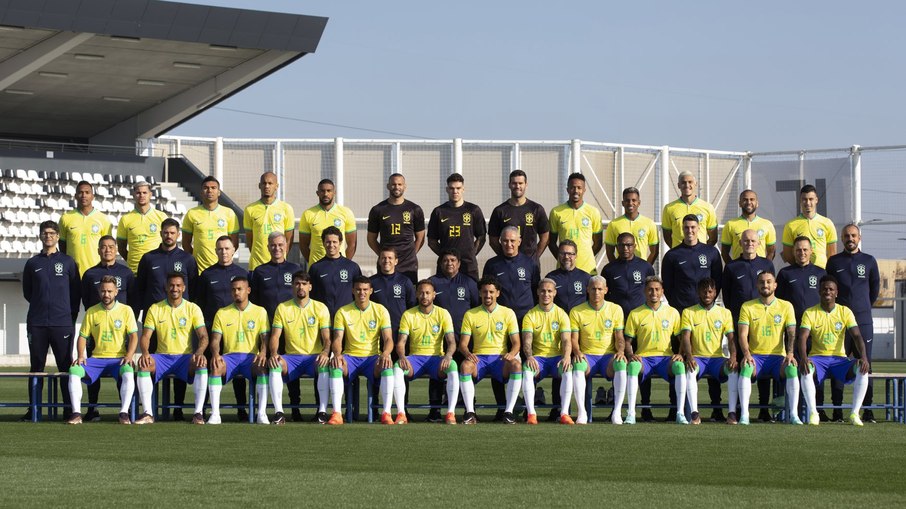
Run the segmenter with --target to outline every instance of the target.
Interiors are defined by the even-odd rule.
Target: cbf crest
[[[517,270],[517,274],[520,279],[524,279],[526,275],[526,271],[525,268],[521,267],[518,267]]]
[[[606,319],[604,323],[605,328],[608,329],[612,328],[613,324],[612,320],[608,319]]]
[[[114,320],[114,328],[118,330],[121,329],[121,328],[123,324],[122,320],[116,319],[118,320]]]
[[[411,213],[410,211],[406,211],[402,213],[403,223],[408,224],[411,222]]]
[[[466,212],[462,214],[462,222],[463,226],[469,226],[471,225],[472,217],[471,213]]]
[[[834,323],[834,327],[835,331],[839,332],[840,331],[843,329],[843,324],[840,322],[838,321]]]
[[[307,319],[307,322],[309,326],[311,326],[315,325],[316,322],[315,317],[311,316],[310,315]]]
[[[635,272],[634,270],[632,275],[633,279],[636,283],[640,283],[642,279],[642,276],[640,271],[636,270]]]
[[[583,286],[581,281],[575,281],[573,287],[574,285],[574,289],[577,294],[583,293]]]
[[[374,320],[370,320],[368,323],[368,324],[369,329],[375,329],[376,327],[376,321]]]
[[[275,213],[273,216],[273,220],[276,224],[277,223],[281,222],[283,218],[281,213]]]
[[[334,226],[338,228],[341,228],[342,226],[342,222],[339,218],[335,218],[333,222]]]
[[[495,325],[495,330],[500,331],[502,331],[504,327],[502,322],[497,321]]]
[[[187,324],[187,320],[185,317],[181,317],[178,321],[180,327],[185,327]]]
[[[256,322],[253,320],[248,320],[246,326],[248,330],[252,330],[255,328]]]
[[[698,213],[700,214],[696,214],[696,216],[698,220],[699,223],[702,223],[704,218],[702,214]]]
[[[714,323],[715,330],[716,329],[721,329],[723,324],[721,320],[716,320]]]
[[[860,278],[864,278],[866,273],[866,266],[863,264],[858,264],[857,267],[857,274]]]
[[[119,276],[115,276],[116,284],[117,288],[120,289],[122,285],[122,278]]]
[[[286,284],[291,284],[292,280],[292,274],[289,272],[285,272],[283,275],[283,279]]]
[[[63,270],[63,264],[61,263],[56,263],[55,262],[54,267],[55,274],[59,275],[62,274]]]
[[[589,227],[591,223],[588,217],[583,217],[581,221],[582,226],[585,227]]]
[[[178,261],[173,264],[173,268],[174,272],[181,272],[183,271],[183,267],[182,262],[181,262]]]
[[[777,314],[775,316],[774,314],[773,320],[775,324],[779,324],[782,322],[782,318],[781,315]]]
[[[708,261],[707,257],[703,254],[700,254],[698,258],[699,264],[703,267],[707,267],[707,263]]]
[[[402,286],[398,284],[395,284],[393,287],[393,292],[395,296],[399,297],[402,293]]]
[[[647,232],[644,228],[640,228],[638,231],[638,235],[639,239],[644,239],[646,236]]]
[[[551,324],[551,330],[555,332],[559,330],[560,325],[558,321],[552,321]]]
[[[819,238],[823,238],[825,236],[825,232],[824,229],[820,228],[818,228],[816,232],[816,236]]]
[[[817,276],[813,275],[808,278],[809,287],[813,289],[817,287],[818,280]]]
[[[437,334],[440,330],[440,329],[439,325],[435,324],[432,327],[432,333]]]
[[[663,319],[661,323],[662,329],[666,330],[669,326],[670,325],[668,320],[667,319]]]
[[[458,287],[457,290],[457,297],[461,299],[464,299],[466,295],[466,291],[464,287]]]
[[[348,277],[349,275],[347,270],[346,269],[342,269],[339,274],[340,276],[341,281],[345,282],[348,281]]]
[[[222,219],[218,219],[217,224],[219,228],[225,228],[226,226],[226,222],[225,220],[221,218]]]
[[[100,226],[97,224],[93,224],[91,228],[92,233],[94,233],[96,234],[100,232]]]
[[[534,218],[534,217],[533,213],[529,212],[525,214],[525,225],[528,226],[533,226]]]
[[[149,230],[152,234],[157,232],[158,228],[158,225],[154,224],[150,224],[149,226]]]

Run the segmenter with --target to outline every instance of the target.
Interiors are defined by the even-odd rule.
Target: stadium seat
[[[105,186],[101,185],[102,186],[98,186],[97,193],[97,195],[103,198],[107,198],[110,194],[109,190]]]
[[[16,178],[15,177],[15,172],[11,169],[4,169],[2,172],[2,177],[6,180],[11,181]]]
[[[33,182],[38,182],[43,180],[39,175],[37,171],[38,170],[28,170],[27,173],[29,180]]]
[[[23,181],[27,180],[27,173],[25,170],[21,169],[17,169],[15,174],[15,178],[18,180]]]
[[[106,179],[99,173],[93,173],[92,175],[92,179],[93,183],[99,185],[103,185],[107,183]]]
[[[17,210],[16,213],[17,223],[22,224],[24,224],[28,222],[29,218],[28,219],[28,214],[26,211],[22,210]]]
[[[7,230],[10,237],[19,237],[20,235],[20,230],[18,226],[14,225],[10,225]]]
[[[18,195],[13,196],[13,204],[14,208],[21,209],[25,208],[24,201],[21,195],[17,194]]]
[[[81,173],[77,172],[73,172],[71,173],[70,174],[70,181],[74,183],[78,183],[80,181],[84,180]]]
[[[14,212],[8,210],[8,207],[4,206],[4,210],[0,213],[0,217],[4,222],[12,223],[16,221],[16,216]],[[3,197],[6,198],[8,197]]]

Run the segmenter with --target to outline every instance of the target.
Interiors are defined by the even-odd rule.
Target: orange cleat
[[[454,413],[452,412],[448,412],[445,417],[445,423],[451,425],[456,425],[457,421]]]
[[[527,417],[526,423],[530,425],[538,425],[537,414],[528,414]]]
[[[389,414],[391,413],[383,412],[380,419],[381,424],[390,425],[394,424],[393,417]]]
[[[398,413],[394,423],[398,425],[407,424],[408,424],[408,420],[405,413],[403,412],[399,412],[401,413]]]
[[[559,421],[560,424],[569,425],[574,425],[575,423],[571,417],[567,414],[561,414]]]
[[[331,416],[329,420],[327,422],[328,425],[341,425],[344,423],[342,415],[340,412],[334,412]]]

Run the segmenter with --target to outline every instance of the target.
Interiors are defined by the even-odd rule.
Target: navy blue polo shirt
[[[535,259],[519,252],[515,257],[495,256],[486,262],[482,277],[493,276],[500,282],[501,288],[500,295],[497,302],[514,310],[521,330],[522,319],[525,315],[536,303],[537,298],[536,291],[540,277],[540,270]]]
[[[572,308],[581,304],[587,300],[587,288],[589,280],[592,276],[588,272],[578,269],[574,269],[570,271],[561,268],[553,271],[544,277],[552,279],[556,282],[556,294],[553,302],[568,313]]]
[[[697,285],[700,280],[709,277],[713,278],[720,293],[723,265],[719,251],[715,247],[700,242],[692,246],[682,243],[669,250],[662,261],[661,275],[664,283],[665,295],[670,305],[679,310],[698,304]]]
[[[312,281],[312,298],[325,304],[328,308],[332,324],[335,313],[343,306],[353,301],[352,291],[353,287],[353,279],[362,274],[360,268],[354,261],[341,256],[333,259],[325,257],[312,264],[309,271]]]
[[[604,299],[618,305],[623,309],[624,317],[628,317],[629,312],[645,303],[646,299],[644,291],[646,278],[655,275],[654,268],[645,259],[635,256],[629,260],[618,259],[604,266],[602,274],[607,282],[608,291]]]
[[[73,258],[59,251],[50,254],[40,253],[27,260],[23,271],[22,280],[24,298],[30,303],[26,318],[28,326],[61,326],[72,327],[79,313],[80,297],[80,286],[79,271]]]
[[[99,303],[98,285],[104,276],[112,276],[116,278],[119,292],[116,297],[116,301],[131,306],[134,312],[140,311],[140,303],[136,302],[138,295],[135,277],[131,270],[126,265],[115,262],[107,267],[102,262],[88,269],[83,275],[81,282],[81,294],[83,306],[86,311],[92,306]]]
[[[434,283],[436,294],[434,304],[448,311],[452,319],[456,336],[459,337],[464,315],[469,309],[476,307],[481,304],[476,281],[466,274],[459,272],[450,279],[442,274],[431,276],[430,280]]]

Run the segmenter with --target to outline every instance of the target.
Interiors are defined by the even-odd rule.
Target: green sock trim
[[[581,361],[573,364],[573,370],[576,371],[584,372],[588,369],[588,365],[587,361]]]
[[[740,369],[740,376],[742,377],[751,378],[754,373],[754,365],[744,364]]]
[[[722,368],[722,370],[723,374],[729,376],[730,372],[730,371],[726,363],[725,363]]]
[[[80,378],[84,377],[86,373],[84,368],[80,365],[73,365],[75,366],[70,366],[69,370],[69,374],[72,375],[78,376]]]
[[[451,360],[449,365],[447,369],[446,368],[445,373],[450,374],[458,372],[458,366],[455,360]]]
[[[520,380],[524,377],[523,376],[522,372],[513,372],[515,373],[510,373],[510,379],[515,380]]]
[[[789,365],[785,368],[785,372],[786,378],[794,378],[798,377],[798,370],[797,366]]]
[[[133,373],[134,369],[130,365],[126,364],[121,366],[119,370],[119,374],[122,375],[126,373]]]
[[[637,376],[641,373],[642,369],[642,363],[638,361],[631,361],[628,365],[628,375],[633,376]]]
[[[139,371],[138,374],[139,377],[151,377],[151,372],[149,371]]]
[[[334,369],[330,369],[330,378],[342,378],[343,376],[343,372],[341,368],[332,368]]]
[[[381,377],[393,377],[394,375],[393,369],[385,369],[381,371]]]
[[[317,370],[318,373],[330,373],[330,368],[326,366],[324,367],[318,367]]]
[[[672,364],[672,371],[674,375],[681,375],[685,374],[686,371],[684,363],[680,361],[674,361]]]
[[[282,367],[279,367],[275,368],[271,368],[269,369],[269,373],[282,373]]]
[[[197,375],[208,375],[209,373],[207,368],[200,368],[195,371],[196,376]]]
[[[460,375],[460,381],[463,382],[467,382],[471,380],[472,379],[471,375],[467,375],[463,374],[465,375]]]
[[[266,375],[258,375],[256,378],[256,384],[261,385],[267,385],[268,383],[268,376]]]
[[[221,376],[213,376],[209,378],[209,385],[215,386],[219,386],[223,385],[223,381]]]
[[[624,360],[618,360],[613,362],[613,367],[614,371],[626,371],[628,363]]]

